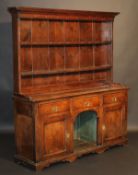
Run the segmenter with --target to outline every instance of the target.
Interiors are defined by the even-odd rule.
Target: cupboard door
[[[104,142],[110,141],[117,138],[124,136],[126,134],[127,126],[126,109],[126,105],[124,104],[117,104],[113,105],[108,105],[104,107],[103,124],[104,138]]]
[[[70,151],[71,126],[70,119],[67,115],[57,114],[59,115],[53,116],[55,115],[47,116],[45,121],[43,123],[43,140],[43,156],[41,157],[51,157],[57,155],[65,154],[65,153]]]

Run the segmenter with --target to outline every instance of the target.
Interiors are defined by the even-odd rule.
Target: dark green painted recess
[[[75,146],[78,146],[83,144],[94,143],[96,144],[97,138],[97,116],[96,112],[92,111],[85,111],[81,113],[77,116],[74,127],[74,138]]]

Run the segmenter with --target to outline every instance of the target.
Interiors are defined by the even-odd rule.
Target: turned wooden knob
[[[66,133],[66,138],[69,139],[70,137],[70,133]]]
[[[102,127],[103,132],[104,131],[106,130],[106,126],[104,124]]]

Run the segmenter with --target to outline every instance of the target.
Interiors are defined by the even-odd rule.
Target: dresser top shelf
[[[57,14],[71,15],[69,14],[80,15],[78,14],[84,15],[88,15],[86,16],[90,15],[107,16],[113,16],[113,17],[119,14],[119,12],[112,12],[96,11],[77,10],[61,9],[43,8],[27,7],[10,7],[9,10],[12,14],[14,12],[27,13],[31,13],[35,14],[36,13],[40,14],[51,13],[51,14],[53,13],[59,15]]]

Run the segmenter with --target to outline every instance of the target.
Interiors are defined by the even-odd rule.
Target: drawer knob
[[[103,132],[104,131],[106,130],[106,126],[104,124],[102,127]]]
[[[115,97],[113,97],[112,100],[113,102],[117,102],[117,98]]]
[[[70,138],[70,134],[68,133],[66,133],[66,138],[69,139]]]
[[[52,108],[52,112],[57,112],[58,111],[58,107],[57,106],[53,106]]]
[[[91,104],[90,102],[84,102],[84,105],[88,107],[92,105]]]

